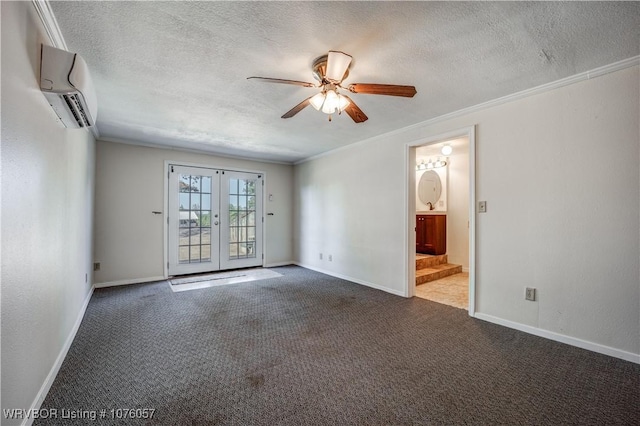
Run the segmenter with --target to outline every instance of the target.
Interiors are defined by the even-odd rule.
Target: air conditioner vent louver
[[[70,111],[79,127],[87,127],[90,125],[86,117],[84,109],[78,99],[78,95],[63,95],[64,100],[68,106]]]

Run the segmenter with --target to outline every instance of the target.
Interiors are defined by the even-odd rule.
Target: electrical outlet
[[[323,254],[321,253],[319,253],[319,259],[322,260],[323,258]]]
[[[328,257],[328,260],[331,261],[332,261],[332,257],[331,253]]]
[[[100,271],[101,264],[99,263],[101,262],[94,262],[93,267],[93,271]]]
[[[487,209],[487,206],[486,201],[479,201],[478,204],[478,209],[479,213],[486,213]]]
[[[534,288],[526,288],[525,295],[525,299],[531,301],[536,301],[536,289]]]

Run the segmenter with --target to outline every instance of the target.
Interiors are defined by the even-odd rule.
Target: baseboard
[[[94,291],[94,286],[92,286],[77,317],[76,321],[63,346],[55,362],[40,389],[28,412],[31,413],[37,412],[40,408],[52,385],[67,354],[79,328]],[[31,425],[35,421],[33,417],[30,416],[22,421],[22,425]]]
[[[469,271],[469,267],[464,267],[463,265],[462,270],[462,272],[468,273]]]
[[[117,286],[134,284],[165,280],[166,278],[162,276],[158,276],[156,277],[152,277],[135,279],[123,280],[113,281],[93,284],[95,288],[100,288]]]
[[[273,267],[286,266],[295,264],[295,262],[291,261],[286,261],[284,262],[280,262],[268,263],[263,266],[267,268]]]
[[[552,340],[606,355],[621,359],[635,363],[640,365],[640,354],[636,354],[618,349],[595,343],[565,335],[538,328],[507,320],[481,313],[476,312],[474,318],[480,319],[489,322],[507,327]]]
[[[297,262],[293,262],[295,265],[331,276],[349,281],[372,288],[379,290],[402,297],[406,297],[403,291],[399,290],[395,290],[352,277],[319,268],[301,263]]]

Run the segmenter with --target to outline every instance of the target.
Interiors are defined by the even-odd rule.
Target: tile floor
[[[415,296],[439,303],[462,309],[468,310],[468,297],[469,275],[467,272],[463,272],[440,279],[416,286]]]

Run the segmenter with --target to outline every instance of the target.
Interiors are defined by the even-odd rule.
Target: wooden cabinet
[[[435,255],[446,254],[446,215],[416,215],[416,252]]]

